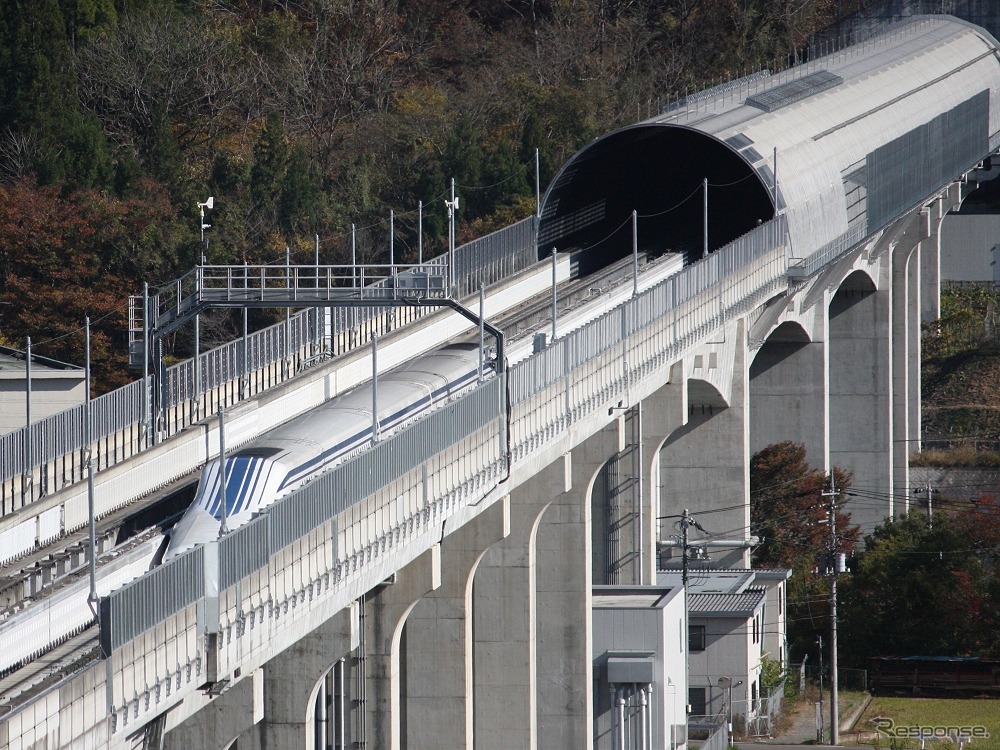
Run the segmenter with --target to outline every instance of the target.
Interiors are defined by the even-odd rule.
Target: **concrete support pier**
[[[444,537],[442,544],[441,586],[421,599],[407,617],[403,633],[405,669],[405,725],[400,728],[406,747],[427,750],[457,750],[473,748],[473,713],[472,590],[474,575],[484,554],[493,545],[506,537],[510,530],[510,499],[504,496],[475,518]]]
[[[474,589],[474,634],[475,746],[485,750],[518,750],[557,747],[585,747],[590,740],[592,707],[590,605],[592,584],[591,497],[600,469],[626,445],[624,414],[511,492],[511,534],[486,552],[476,574]]]
[[[726,327],[724,341],[707,348],[705,357],[696,357],[688,379],[688,422],[667,437],[660,452],[660,467],[663,503],[661,515],[678,517],[686,507],[696,517],[700,511],[713,511],[710,522],[703,523],[708,530],[737,530],[727,535],[730,539],[749,537],[749,377],[745,326],[742,321]],[[723,549],[708,549],[715,565],[746,567],[749,563],[749,551],[741,548]],[[677,535],[674,517],[663,525],[663,536]],[[678,548],[673,555],[674,561],[679,561],[680,552]],[[692,531],[692,543],[701,534]],[[719,507],[731,509],[719,513]]]
[[[314,709],[316,696],[325,675],[339,659],[349,655],[357,641],[357,609],[352,606],[341,611],[253,673],[245,676],[216,698],[204,709],[164,735],[164,750],[226,750],[235,740],[240,750],[306,749],[311,747],[314,739]]]
[[[829,385],[830,391],[830,459],[832,464],[853,472],[853,487],[861,496],[847,503],[853,522],[860,525],[863,535],[894,514],[893,499],[892,359],[890,346],[891,292],[876,289],[871,277],[861,271],[855,271],[842,284],[830,303]]]
[[[423,596],[441,587],[441,545],[436,544],[404,567],[375,591],[365,597],[363,644],[363,663],[358,666],[365,684],[355,686],[352,694],[363,698],[363,703],[357,705],[355,726],[355,741],[369,748],[384,748],[388,750],[399,750],[407,721],[402,669],[404,663],[402,637],[407,618]]]
[[[789,441],[802,444],[806,450],[806,459],[812,467],[829,470],[829,407],[827,381],[827,343],[825,338],[817,340],[816,335],[824,336],[825,326],[818,326],[811,340],[803,328],[795,323],[784,323],[777,328],[757,352],[750,367],[750,456],[775,443]],[[825,306],[817,305],[818,312],[825,319]]]

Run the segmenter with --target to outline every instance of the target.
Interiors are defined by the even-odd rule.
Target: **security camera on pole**
[[[194,354],[193,359],[195,374],[194,392],[195,396],[195,418],[200,418],[201,412],[201,373],[200,350],[200,316],[196,315],[194,321]],[[214,209],[214,197],[210,196],[206,201],[197,203],[200,215],[201,261],[202,268],[206,264],[207,248],[205,236],[205,230],[212,226],[205,223],[205,209]],[[200,291],[203,269],[199,269],[196,283]]]
[[[211,228],[211,224],[205,224],[205,213],[206,209],[211,210],[214,208],[214,197],[210,196],[205,202],[198,202],[198,206],[200,213],[200,228],[202,252],[201,260],[201,264],[205,266],[206,260],[205,230]]]

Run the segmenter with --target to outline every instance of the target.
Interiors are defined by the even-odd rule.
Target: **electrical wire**
[[[53,343],[69,337],[84,334],[86,330],[86,326],[84,325],[60,335],[47,339],[36,342],[32,342],[32,347],[33,351],[37,347]],[[100,322],[108,318],[121,314],[117,312],[109,312],[104,315],[90,321],[91,327]]]

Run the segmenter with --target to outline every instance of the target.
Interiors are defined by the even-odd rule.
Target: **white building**
[[[786,586],[791,570],[709,569],[689,570],[688,591],[689,644],[690,649],[688,698],[692,717],[719,717],[730,714],[736,717],[751,718],[757,714],[764,694],[761,673],[765,657],[784,667],[787,656],[786,633]],[[662,585],[679,585],[682,571],[659,571],[658,582]]]
[[[682,750],[687,747],[686,714],[687,686],[685,672],[687,632],[683,592],[680,586],[593,586],[593,612],[594,750],[644,750],[648,748]]]
[[[31,418],[34,422],[85,402],[85,374],[82,368],[32,354],[31,362]],[[24,351],[0,346],[0,436],[25,426],[27,417],[27,370]]]

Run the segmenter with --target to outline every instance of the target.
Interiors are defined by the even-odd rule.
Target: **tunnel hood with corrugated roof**
[[[716,249],[783,211],[787,214],[791,256],[803,259],[838,245],[846,249],[937,192],[994,150],[1000,140],[1000,65],[997,41],[983,29],[947,16],[922,16],[894,25],[874,39],[775,75],[753,76],[686,99],[656,117],[596,139],[567,162],[550,185],[543,202],[538,238],[540,258],[558,250],[587,249],[593,265],[602,265],[632,251],[631,212],[636,211],[639,249],[653,253],[682,251],[690,261],[702,256],[706,178],[709,249]]]

